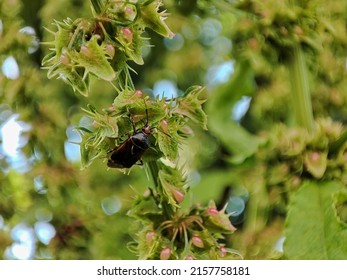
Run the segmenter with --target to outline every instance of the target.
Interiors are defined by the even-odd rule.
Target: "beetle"
[[[111,154],[106,165],[111,168],[129,168],[138,162],[142,163],[141,158],[145,151],[150,148],[150,144],[149,137],[152,133],[151,128],[148,124],[148,111],[146,107],[146,124],[142,127],[141,131],[137,131],[134,123],[131,119],[134,131],[133,136],[131,136],[119,146],[115,148],[109,152]]]

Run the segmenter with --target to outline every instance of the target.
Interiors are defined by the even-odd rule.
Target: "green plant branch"
[[[165,200],[161,199],[163,198],[163,187],[159,179],[159,167],[157,161],[148,161],[147,164],[150,176],[151,176],[153,183],[154,186],[157,192],[160,196],[160,205],[157,205],[162,207],[164,213],[165,219],[169,219],[173,216],[174,212],[172,208],[169,203]]]
[[[294,111],[295,116],[297,125],[306,128],[308,132],[312,132],[314,127],[314,119],[313,117],[311,100],[309,84],[307,68],[305,58],[301,47],[302,46],[298,45],[293,48],[292,58],[289,62],[289,76],[292,88],[292,96]]]

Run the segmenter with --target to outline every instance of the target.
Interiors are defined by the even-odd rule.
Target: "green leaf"
[[[69,54],[74,61],[79,66],[85,68],[86,73],[91,73],[95,74],[99,78],[108,81],[113,81],[116,77],[116,73],[111,66],[109,61],[107,60],[107,56],[106,47],[103,45],[99,46],[97,37],[93,36],[86,44],[82,46],[79,52],[72,50]]]
[[[341,223],[337,215],[335,206],[334,206],[336,194],[346,189],[340,182],[329,181],[331,182],[306,182],[301,187],[292,197],[289,207],[288,215],[286,220],[285,235],[285,254],[288,259],[315,259],[319,260],[330,259],[347,259],[347,224]]]
[[[178,99],[178,105],[174,108],[173,113],[184,115],[201,126],[206,130],[207,130],[207,117],[205,113],[202,109],[202,108],[201,104],[205,102],[207,100],[203,100],[199,99],[199,96],[203,90],[203,87],[199,86],[194,86],[187,89],[187,90],[184,97]]]
[[[174,34],[169,28],[164,21],[166,19],[165,12],[158,12],[159,8],[162,4],[163,3],[159,0],[155,0],[146,5],[146,2],[140,9],[140,20],[142,20],[144,25],[159,34],[165,37],[171,38],[175,35]]]
[[[158,177],[161,184],[163,188],[163,193],[165,200],[166,201],[170,204],[176,207],[180,207],[178,205],[183,199],[185,194],[185,190],[183,188],[186,182],[181,170],[177,168],[172,168],[163,164],[161,165],[162,169],[158,171]]]
[[[139,219],[143,221],[144,222],[150,222],[161,221],[162,215],[163,215],[162,210],[158,208],[156,203],[155,202],[152,197],[150,197],[138,196],[134,201],[132,208],[127,213],[130,217],[134,217]]]

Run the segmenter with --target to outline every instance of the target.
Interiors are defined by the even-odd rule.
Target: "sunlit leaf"
[[[292,196],[286,221],[285,236],[285,254],[288,259],[317,259],[321,260],[342,259],[346,259],[347,251],[347,225],[340,222],[337,216],[334,205],[334,195],[344,190],[344,186],[338,182],[305,182],[298,191]]]

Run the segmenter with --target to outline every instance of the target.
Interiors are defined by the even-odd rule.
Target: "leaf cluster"
[[[81,144],[82,166],[88,166],[97,157],[106,155],[108,151],[120,145],[132,135],[141,130],[144,125],[148,124],[152,131],[152,137],[151,139],[152,147],[148,153],[148,157],[144,156],[144,160],[156,160],[162,156],[174,162],[178,156],[178,145],[181,140],[190,136],[191,132],[188,126],[188,119],[206,128],[207,122],[207,118],[201,107],[202,101],[200,96],[203,88],[197,86],[188,89],[184,95],[171,100],[162,99],[150,100],[139,90],[134,91],[127,87],[120,91],[110,108],[99,113],[94,107],[90,106],[85,111],[89,116],[92,124],[90,128],[81,127],[82,140]]]
[[[156,32],[167,37],[172,37],[173,34],[164,22],[165,18],[164,12],[158,12],[162,1],[122,1],[92,1],[94,10],[96,14],[92,17],[88,18],[79,18],[75,20],[68,18],[62,21],[55,21],[56,31],[50,31],[54,36],[54,41],[45,43],[52,46],[51,51],[43,58],[42,63],[47,71],[48,78],[56,77],[68,83],[74,90],[85,96],[89,94],[89,87],[90,75],[109,82],[119,79],[122,71],[128,71],[129,67],[127,61],[133,61],[138,64],[143,64],[142,53],[142,47],[146,45],[146,40],[142,35],[146,28],[150,28]]]

